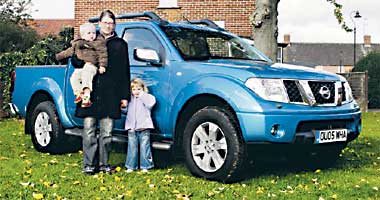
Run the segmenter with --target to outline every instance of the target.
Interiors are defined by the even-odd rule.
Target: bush
[[[26,26],[21,26],[17,24],[1,21],[0,22],[0,52],[24,51],[32,46],[38,38],[36,31]]]
[[[367,56],[363,58],[358,62],[353,70],[353,72],[363,72],[368,71],[368,103],[368,107],[371,108],[380,108],[380,52],[372,52],[367,55]]]
[[[55,58],[55,54],[70,46],[70,42],[73,37],[73,27],[67,27],[57,36],[53,36],[51,35],[44,38],[36,43],[30,48],[23,52],[19,51],[11,52],[0,54],[0,82],[2,87],[0,89],[3,96],[0,95],[0,104],[2,99],[2,105],[0,105],[0,111],[2,110],[8,112],[9,110],[8,105],[11,101],[11,94],[9,93],[10,83],[10,75],[17,65],[49,65],[58,64]]]

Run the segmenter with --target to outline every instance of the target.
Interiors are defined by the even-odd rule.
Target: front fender
[[[171,130],[175,130],[175,125],[180,111],[185,104],[193,97],[202,94],[211,94],[219,97],[223,99],[232,107],[235,112],[262,112],[262,108],[255,98],[253,93],[245,86],[243,82],[234,79],[230,77],[218,76],[213,75],[213,76],[202,77],[195,81],[191,82],[184,88],[179,92],[174,101],[170,116]],[[240,120],[239,122],[240,126],[241,124]]]
[[[64,127],[69,127],[73,126],[72,122],[68,118],[65,105],[65,101],[62,89],[61,88],[57,82],[53,79],[51,78],[46,77],[42,78],[37,81],[31,86],[30,91],[34,91],[29,95],[30,99],[28,101],[29,103],[32,99],[31,98],[36,92],[42,91],[46,92],[51,96],[56,107],[59,118],[61,122]],[[25,110],[27,109],[25,106]]]

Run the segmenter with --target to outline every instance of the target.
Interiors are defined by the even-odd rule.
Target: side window
[[[160,56],[161,59],[165,58],[164,57],[164,49],[160,42],[154,34],[150,30],[141,28],[132,28],[130,29],[126,29],[124,33],[123,39],[128,43],[128,47],[130,63],[131,65],[135,65],[146,66],[146,62],[141,62],[134,59],[133,54],[134,49],[139,48],[147,48],[155,50]]]

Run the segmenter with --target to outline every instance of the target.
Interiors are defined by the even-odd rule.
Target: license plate
[[[315,144],[328,143],[342,141],[347,141],[347,129],[334,129],[332,130],[324,130],[316,131],[315,134]]]

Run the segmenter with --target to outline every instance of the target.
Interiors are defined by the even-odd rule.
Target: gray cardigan
[[[126,120],[125,125],[125,129],[128,130],[137,130],[152,129],[154,128],[153,123],[151,117],[151,110],[154,105],[155,105],[156,101],[155,97],[152,95],[147,93],[143,93],[140,97],[137,97],[131,96],[131,100],[128,104]],[[127,110],[123,110],[124,112]]]

